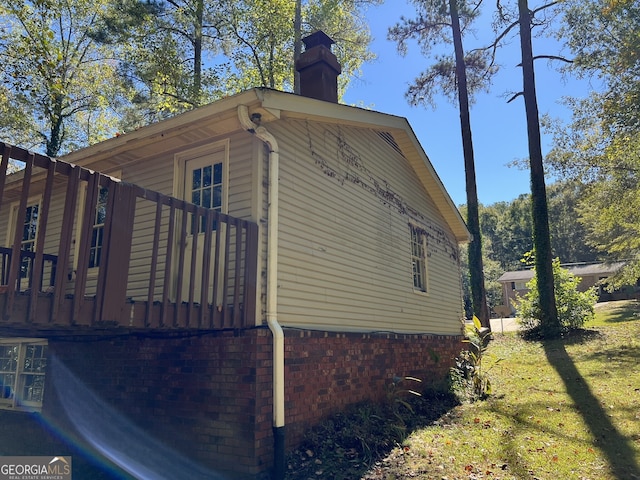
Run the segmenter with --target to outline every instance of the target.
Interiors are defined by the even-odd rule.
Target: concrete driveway
[[[503,333],[507,332],[516,331],[520,328],[516,318],[509,317],[507,318],[494,318],[490,319],[491,329],[493,333]]]

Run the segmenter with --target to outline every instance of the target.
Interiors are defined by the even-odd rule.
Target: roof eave
[[[336,122],[345,125],[370,128],[391,133],[398,138],[401,149],[413,167],[426,190],[432,197],[443,217],[450,227],[458,243],[472,240],[465,223],[419,142],[412,128],[406,118],[342,104],[322,101],[266,88],[254,88],[184,113],[171,118],[104,141],[66,155],[62,159],[68,162],[83,165],[88,161],[92,163],[126,152],[130,143],[136,142],[149,141],[177,131],[243,105],[267,114],[272,119],[278,118],[281,114],[290,118],[312,118],[317,121]]]

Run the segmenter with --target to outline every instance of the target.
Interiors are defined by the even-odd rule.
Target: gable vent
[[[380,131],[376,133],[387,143],[397,152],[402,156],[404,157],[404,154],[395,140],[392,134],[388,132],[380,132]]]

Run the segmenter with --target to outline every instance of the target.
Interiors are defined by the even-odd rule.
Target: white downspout
[[[263,127],[256,123],[249,117],[248,108],[243,105],[238,105],[238,117],[241,124],[244,129],[258,138],[269,147],[267,248],[267,282],[266,317],[268,326],[273,336],[273,417],[274,439],[274,479],[279,480],[284,478],[285,459],[284,454],[285,401],[284,374],[284,332],[278,321],[277,315],[278,247],[278,205],[279,151],[278,144],[274,136]]]

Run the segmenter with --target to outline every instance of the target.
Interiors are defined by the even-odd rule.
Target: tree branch
[[[518,97],[524,95],[524,91],[523,93],[522,91],[515,94],[509,99],[508,99],[506,103],[510,103]]]
[[[533,60],[543,59],[556,60],[561,61],[567,63],[572,63],[575,61],[564,57],[553,55],[539,55],[533,57]]]
[[[564,57],[552,55],[539,55],[533,57],[533,60],[545,59],[562,61],[568,63],[573,63],[574,61],[575,60],[571,60]],[[522,63],[520,63],[515,66],[519,67],[522,67]]]

